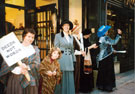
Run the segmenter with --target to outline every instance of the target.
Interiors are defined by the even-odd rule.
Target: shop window
[[[51,4],[56,3],[59,1],[57,0],[36,0],[36,7],[44,6],[47,5]]]
[[[24,0],[5,0],[5,3],[15,5],[20,6],[24,6]]]
[[[16,26],[15,27],[15,29],[19,29],[20,27],[24,27],[24,10],[21,10],[13,8],[6,7],[6,14],[5,18],[6,16],[6,21],[12,23],[12,25]]]
[[[6,7],[5,9],[6,13],[5,18],[6,16],[6,34],[11,33],[9,32],[14,32],[19,40],[22,41],[22,34],[24,26],[24,10],[21,10],[13,8]]]

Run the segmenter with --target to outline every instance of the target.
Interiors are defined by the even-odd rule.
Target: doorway
[[[48,52],[53,45],[53,41],[56,30],[55,28],[56,28],[56,22],[57,22],[55,18],[55,21],[52,21],[53,17],[52,19],[53,15],[56,15],[56,7],[55,9],[56,4],[51,4],[49,5],[43,6],[39,8],[37,8],[35,12],[37,14],[35,15],[37,20],[35,24],[35,21],[34,23],[36,27],[35,29],[37,32],[36,43],[38,46],[40,50],[41,61],[47,54],[48,54]],[[54,25],[55,23],[55,26]]]

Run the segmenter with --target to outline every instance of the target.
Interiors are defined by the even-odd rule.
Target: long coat
[[[39,72],[41,75],[43,79],[42,88],[42,90],[43,94],[54,94],[54,90],[57,82],[60,78],[61,79],[62,74],[61,76],[61,74],[59,62],[57,60],[51,61],[50,57],[46,56],[43,61],[42,61],[40,65]],[[56,75],[54,76],[49,76],[45,73],[47,73],[47,71],[53,71],[51,72],[56,71]]]
[[[74,79],[73,70],[74,72],[74,64],[73,64],[76,60],[74,53],[73,40],[73,36],[70,36],[69,34],[69,43],[66,38],[67,37],[65,37],[63,32],[59,32],[61,33],[56,34],[54,42],[54,46],[59,47],[61,49],[62,53],[62,57],[59,59],[60,67],[61,70],[63,75],[62,78],[62,80],[59,86],[56,86],[55,93],[56,94],[75,94]]]
[[[59,33],[55,35],[54,46],[59,47],[61,49],[62,53],[63,53],[61,58],[59,60],[61,70],[72,71],[74,70],[73,62],[77,61],[76,60],[74,53],[73,40],[73,36],[69,35],[70,39],[69,37],[69,44],[66,38],[65,39],[64,35],[62,31],[61,33]]]

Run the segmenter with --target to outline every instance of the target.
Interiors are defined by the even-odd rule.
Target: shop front
[[[133,68],[133,64],[134,60],[133,61],[134,53],[134,12],[133,10],[134,6],[133,6],[134,0],[96,0],[98,1],[92,0],[0,0],[0,11],[1,9],[0,16],[0,33],[1,31],[0,37],[7,34],[9,32],[3,32],[7,30],[6,25],[6,21],[12,23],[15,30],[17,30],[21,27],[19,26],[26,27],[32,27],[36,30],[37,34],[35,42],[36,45],[38,45],[41,51],[41,57],[43,60],[43,57],[47,54],[49,49],[53,46],[53,41],[55,33],[59,32],[59,25],[63,19],[70,19],[72,22],[77,19],[80,24],[82,32],[85,28],[95,28],[96,32],[99,27],[104,24],[107,24],[112,26],[111,33],[110,32],[112,39],[116,34],[116,29],[118,28],[122,29],[123,33],[122,38],[118,46],[115,47],[116,49],[121,50],[125,50],[128,52],[125,54],[120,54],[116,55],[116,60],[120,61],[120,72],[124,72],[125,71]],[[133,2],[127,2],[129,1],[133,1]]]
[[[110,35],[113,39],[115,37],[116,33],[116,31],[118,28],[122,30],[123,32],[122,37],[118,44],[115,46],[113,47],[117,50],[121,51],[126,50],[127,52],[123,54],[124,53],[119,54],[115,54],[115,59],[114,57],[115,62],[119,62],[119,72],[124,72],[130,70],[134,68],[134,12],[133,7],[135,6],[130,7],[125,4],[126,3],[121,1],[123,0],[109,0],[106,2],[107,8],[107,14],[106,12],[107,18],[107,24],[112,26],[112,29],[110,31]]]

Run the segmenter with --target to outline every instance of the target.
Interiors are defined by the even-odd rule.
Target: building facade
[[[134,0],[129,1],[131,0],[20,0],[25,4],[21,5],[17,5],[16,3],[12,3],[8,2],[5,0],[0,0],[0,28],[0,37],[1,37],[7,34],[6,29],[6,16],[10,14],[6,12],[6,8],[12,8],[16,9],[21,10],[24,12],[22,16],[24,17],[21,17],[21,16],[17,19],[21,20],[21,18],[25,18],[24,19],[23,23],[25,27],[31,27],[35,29],[37,33],[35,44],[40,48],[41,52],[41,60],[47,54],[49,49],[53,46],[53,40],[56,33],[59,32],[59,26],[62,20],[67,19],[71,20],[72,22],[77,19],[79,23],[82,28],[82,32],[85,28],[95,28],[96,32],[98,28],[102,25],[111,25],[112,27],[110,35],[113,38],[116,34],[116,29],[118,28],[122,29],[123,33],[122,38],[118,46],[114,47],[118,50],[125,50],[128,52],[125,54],[120,54],[116,55],[117,62],[118,61],[120,61],[120,72],[123,72],[134,68],[133,63],[134,65],[134,12]],[[13,1],[17,1],[15,0],[10,0]]]

